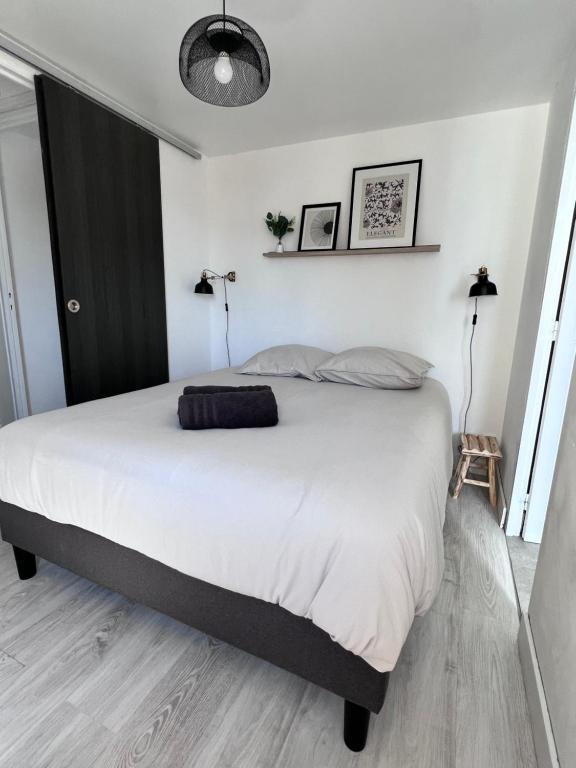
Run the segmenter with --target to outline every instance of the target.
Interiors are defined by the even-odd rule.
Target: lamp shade
[[[197,283],[194,290],[195,294],[206,294],[213,295],[214,291],[213,287],[205,275],[204,274],[201,278],[200,282]]]
[[[183,38],[180,50],[180,77],[187,90],[200,100],[214,105],[229,107],[247,105],[260,99],[267,91],[270,81],[270,64],[266,49],[261,39],[254,29],[239,18],[222,14],[204,17],[190,27]]]
[[[476,273],[477,281],[470,287],[469,294],[469,298],[475,298],[483,296],[497,295],[497,288],[495,284],[488,279],[489,277],[487,268],[484,266],[479,268],[478,273]]]

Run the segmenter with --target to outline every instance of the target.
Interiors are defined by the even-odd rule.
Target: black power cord
[[[467,419],[473,395],[473,343],[477,321],[477,305],[478,299],[475,297],[475,308],[472,323],[472,330],[470,339],[469,350],[470,381],[470,389],[468,402],[465,413],[463,434],[466,434]]]
[[[225,340],[226,346],[228,367],[231,367],[231,363],[229,343],[229,329],[230,325],[229,320],[229,309],[227,291],[227,281],[230,280],[235,281],[235,273],[231,272],[225,275],[220,275],[212,270],[207,268],[202,270],[202,275],[206,277],[206,273],[209,273],[213,276],[208,278],[207,280],[222,279],[224,284],[225,311],[226,313],[226,325]]]
[[[224,290],[225,300],[226,322],[226,329],[225,338],[227,354],[228,367],[231,367],[230,351],[229,346],[229,309],[227,293],[227,279],[228,278],[224,277]]]

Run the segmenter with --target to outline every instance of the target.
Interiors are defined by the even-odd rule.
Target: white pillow
[[[359,385],[367,387],[389,389],[407,389],[420,387],[427,371],[433,366],[429,362],[408,353],[377,347],[357,347],[342,352],[331,357],[320,364],[315,372],[321,380]]]
[[[266,349],[251,357],[242,367],[239,372],[243,374],[266,375],[294,377],[303,377],[315,381],[319,380],[315,372],[316,368],[324,361],[331,357],[332,353],[315,347],[300,345],[282,345]]]

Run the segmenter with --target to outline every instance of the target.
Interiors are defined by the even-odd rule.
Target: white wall
[[[336,350],[359,344],[379,344],[411,351],[435,362],[434,375],[447,385],[454,410],[454,430],[458,428],[467,382],[466,357],[472,306],[466,298],[471,272],[486,262],[501,296],[482,300],[476,338],[475,397],[469,421],[470,429],[500,435],[548,108],[543,105],[197,161],[161,141],[160,148],[170,374],[172,380],[225,364],[223,286],[216,283],[214,297],[194,296],[193,289],[202,268],[238,269],[238,282],[230,287],[230,306],[232,363],[239,363],[258,349],[277,343],[294,342],[317,344]],[[418,158],[424,160],[417,242],[443,244],[440,254],[267,259],[261,254],[275,245],[262,220],[268,209],[300,215],[301,204],[337,200],[343,203],[338,246],[345,247],[352,168],[358,165]],[[22,314],[22,331],[36,346],[36,353],[25,355],[27,368],[48,370],[59,358],[49,250],[42,255],[43,272],[34,264],[39,252],[31,247],[23,255],[24,268],[15,264],[16,282],[30,283],[29,320]],[[44,191],[40,183],[26,191],[18,174],[17,154],[5,148],[2,154],[4,171],[15,177],[15,190],[28,201]],[[37,135],[17,133],[6,138],[41,171]],[[45,407],[38,399],[55,391],[46,385],[45,371],[41,386],[34,393],[34,410]],[[44,311],[51,305],[52,323],[37,322],[38,296]],[[40,218],[28,227],[28,236],[38,230]],[[51,323],[52,340],[47,343],[44,334]],[[297,232],[285,245],[296,247]],[[47,231],[43,232],[43,248],[48,249]]]
[[[576,50],[567,64],[564,75],[558,83],[551,101],[534,222],[522,299],[518,334],[515,343],[512,373],[503,431],[504,466],[503,477],[505,492],[510,503],[511,500],[520,444],[525,418],[533,363],[541,318],[541,310],[545,290],[561,186],[564,173],[564,164],[573,111],[576,85]],[[563,263],[569,235],[574,203],[573,199],[568,199],[563,213],[565,236],[558,245],[564,252],[560,254],[548,287],[551,293],[558,292],[562,277]],[[545,361],[542,370],[540,387],[534,381],[532,385],[536,388],[534,411],[539,410],[550,343],[544,342],[542,352]],[[529,453],[525,463],[529,465],[535,437],[535,433],[526,448]],[[522,495],[526,492],[528,481],[527,475],[523,480],[523,488],[518,491]],[[519,530],[512,530],[511,534],[517,534]]]
[[[576,755],[576,517],[574,513],[576,506],[576,391],[576,375],[574,375],[567,405],[563,433],[560,444],[553,487],[529,607],[530,622],[560,764],[564,766],[574,766]]]
[[[458,429],[467,382],[466,359],[472,309],[467,293],[477,267],[486,263],[501,295],[480,301],[475,351],[475,396],[468,423],[469,430],[500,435],[505,405],[524,272],[529,243],[548,107],[541,105],[204,160],[208,167],[208,218],[211,264],[215,270],[238,270],[238,282],[230,288],[232,362],[238,364],[254,352],[269,345],[292,342],[314,344],[333,350],[370,343],[406,350],[425,357],[436,364],[432,374],[447,386],[454,411],[454,431]],[[440,254],[268,259],[261,254],[275,245],[262,220],[269,209],[299,216],[302,204],[342,200],[339,247],[346,247],[352,168],[357,166],[423,158],[423,171],[416,243],[442,243]],[[212,303],[212,367],[225,365],[221,287],[217,286],[218,297]],[[297,232],[285,240],[287,248],[297,247]]]
[[[167,317],[168,344],[170,379],[177,380],[210,369],[210,313],[205,296],[196,296],[193,291],[203,267],[207,266],[205,217],[206,167],[203,162],[195,160],[175,147],[160,140],[160,159]]]
[[[8,239],[10,248],[24,365],[26,377],[30,412],[36,413],[62,407],[66,404],[57,314],[41,152],[37,124],[31,123],[27,125],[0,131],[0,174],[4,198]]]

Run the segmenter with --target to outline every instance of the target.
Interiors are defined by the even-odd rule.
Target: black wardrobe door
[[[168,380],[166,317],[158,140],[126,120],[45,75],[36,78],[37,96],[66,386],[68,405],[160,384]]]

